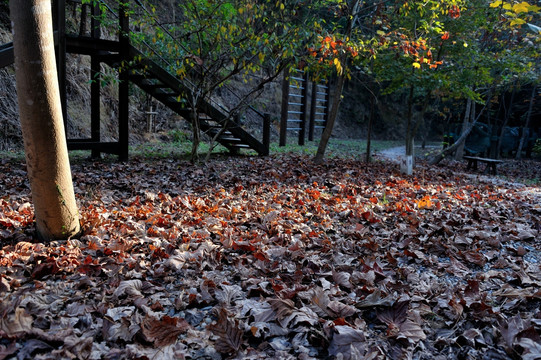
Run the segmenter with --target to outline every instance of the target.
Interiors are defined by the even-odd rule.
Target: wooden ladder
[[[311,90],[309,94],[310,80],[308,74],[302,70],[295,69],[291,75],[289,71],[284,71],[284,78],[282,88],[282,100],[280,130],[280,146],[285,146],[287,142],[287,136],[288,132],[294,131],[298,132],[298,145],[304,145],[305,141],[307,126],[308,128],[308,140],[313,142],[315,130],[324,129],[327,123],[329,96],[328,85],[312,81]],[[310,107],[308,111],[308,104],[310,100]],[[309,120],[306,119],[309,112]]]

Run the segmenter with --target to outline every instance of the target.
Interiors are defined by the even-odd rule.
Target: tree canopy
[[[516,82],[535,84],[539,82],[540,7],[525,1],[482,0],[400,1],[321,0],[317,1],[235,0],[194,0],[174,2],[178,11],[172,21],[165,23],[157,19],[155,6],[149,0],[131,3],[133,14],[141,5],[147,11],[137,24],[139,31],[131,34],[134,42],[151,46],[150,52],[178,76],[194,81],[194,93],[187,96],[186,101],[194,106],[199,99],[211,97],[217,89],[225,87],[234,78],[242,77],[247,85],[232,113],[245,106],[286,67],[303,66],[315,77],[334,75],[348,80],[360,74],[374,84],[380,94],[396,94],[407,99],[407,138],[411,141],[423,118],[413,119],[413,108],[421,108],[421,115],[434,100],[462,99],[484,104],[494,92],[503,91]],[[341,89],[333,91],[340,97]]]

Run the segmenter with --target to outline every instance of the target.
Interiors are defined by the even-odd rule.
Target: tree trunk
[[[412,125],[413,119],[413,99],[414,87],[415,86],[411,85],[409,90],[408,103],[407,118],[406,141],[406,156],[413,156],[413,123]]]
[[[35,212],[37,234],[43,240],[66,239],[79,233],[80,229],[79,219],[71,175],[65,135],[55,59],[55,52],[52,28],[51,0],[10,0],[11,19],[13,26],[16,78],[20,117],[28,172]]]
[[[462,134],[469,128],[470,118],[471,117],[472,99],[468,99],[464,116],[463,123],[461,131],[461,137],[459,138],[462,138]],[[464,154],[465,138],[457,147],[456,149],[455,158],[457,160],[462,160]],[[471,130],[471,128],[469,132],[468,130],[468,135]]]
[[[505,134],[505,128],[506,128],[512,113],[512,108],[514,104],[514,100],[516,92],[517,86],[516,87],[517,79],[515,79],[513,83],[513,89],[511,93],[511,97],[509,103],[509,107],[506,109],[504,121],[500,130],[499,136],[497,144],[496,158],[499,159],[501,155],[501,148],[503,143],[503,139]],[[505,107],[505,102],[504,105]]]
[[[401,172],[407,175],[411,175],[413,173],[414,141],[414,137],[413,110],[414,102],[413,104],[414,85],[410,85],[407,107],[407,117],[405,144],[405,155],[403,159],[401,159],[401,164],[400,168]]]
[[[198,150],[200,142],[200,128],[199,117],[197,111],[197,109],[194,104],[190,115],[191,119],[192,131],[192,137],[191,160],[192,163],[196,163],[199,158],[198,154]]]
[[[522,134],[517,151],[516,155],[516,159],[520,159],[522,154],[521,155],[522,151],[526,139],[529,134],[529,127],[533,105],[533,104],[535,100],[535,95],[537,88],[538,87],[534,85],[532,89],[531,98],[530,96],[530,101],[526,117],[526,121],[523,130]]]
[[[327,145],[332,133],[333,127],[338,114],[338,110],[340,105],[342,96],[342,92],[346,77],[345,70],[342,74],[338,76],[337,84],[336,85],[334,95],[331,106],[326,126],[322,133],[321,139],[318,146],[317,152],[313,160],[317,164],[322,163]]]
[[[371,161],[371,140],[373,121],[374,117],[375,105],[375,101],[376,101],[375,97],[372,93],[371,95],[370,104],[370,110],[368,128],[367,134],[366,155],[366,160],[365,158],[366,163],[370,163]]]

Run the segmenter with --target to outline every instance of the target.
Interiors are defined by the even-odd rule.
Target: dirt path
[[[541,203],[541,189],[536,186],[532,186],[519,182],[511,181],[501,177],[482,174],[478,173],[460,172],[462,176],[469,178],[473,181],[487,183],[513,189],[520,189],[520,192],[527,196],[531,196],[536,199]],[[405,146],[398,146],[374,153],[376,156],[388,161],[395,163],[399,163],[401,158],[405,155]],[[416,158],[424,158],[433,153],[440,146],[431,146],[427,146],[423,150],[421,146],[415,147],[415,154]]]
[[[400,158],[405,155],[405,146],[399,146],[395,147],[376,152],[375,155],[396,163],[400,163]],[[425,157],[424,154],[431,153],[441,146],[432,145],[430,146],[426,146],[424,149],[420,146],[416,146],[414,152],[416,157],[421,157],[419,156]]]

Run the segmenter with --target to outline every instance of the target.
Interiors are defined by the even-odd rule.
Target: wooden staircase
[[[127,60],[130,64],[128,79],[144,91],[188,121],[190,121],[191,110],[187,107],[185,97],[193,91],[188,82],[174,76],[155,62],[149,59],[140,51],[129,44]],[[268,143],[264,144],[255,138],[241,127],[232,117],[228,115],[227,110],[206,100],[201,100],[196,109],[200,120],[200,128],[202,132],[228,149],[231,153],[236,154],[241,149],[253,149],[260,155],[269,155]],[[108,40],[66,35],[65,40],[67,51],[71,53],[91,55],[99,54],[101,61],[114,68],[118,68],[122,62],[119,53],[119,42]],[[115,143],[94,142],[68,139],[68,146],[69,150],[78,149],[89,149],[107,152],[120,153],[119,144]],[[8,43],[0,46],[0,67],[8,66],[14,62],[13,53],[13,43]]]
[[[141,89],[184,118],[189,120],[191,109],[186,107],[186,94],[190,94],[193,90],[187,81],[182,81],[171,74],[153,61],[145,57],[143,53],[131,46],[129,51],[130,59],[137,59],[130,69],[129,79]],[[260,142],[242,128],[232,117],[227,115],[227,110],[206,100],[201,100],[198,105],[197,110],[200,122],[201,131],[221,144],[233,153],[237,152],[241,149],[253,149],[260,155],[268,155],[268,149]],[[115,66],[114,61],[109,61],[109,66]]]

